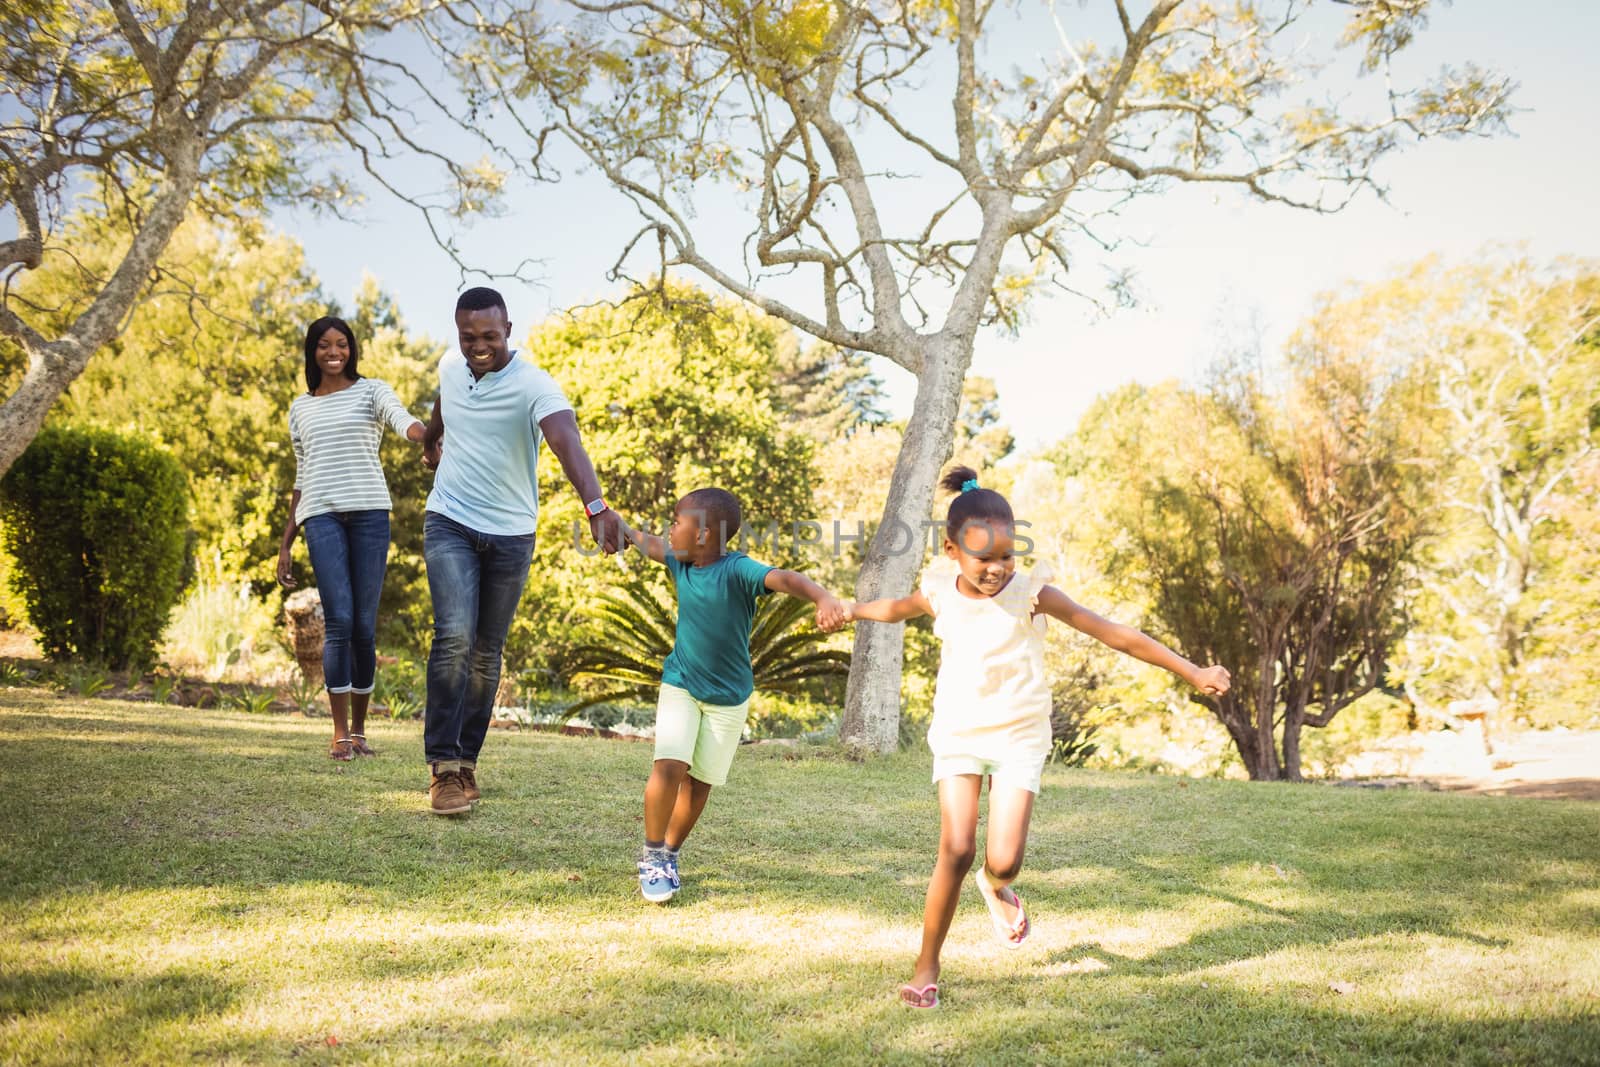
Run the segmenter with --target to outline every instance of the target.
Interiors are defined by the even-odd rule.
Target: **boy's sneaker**
[[[670,850],[666,852],[667,869],[672,887],[674,891],[681,889],[681,880],[678,862],[678,853]]]
[[[677,890],[677,885],[666,850],[650,849],[644,851],[638,861],[638,874],[641,893],[645,900],[655,903],[663,903],[671,899]]]

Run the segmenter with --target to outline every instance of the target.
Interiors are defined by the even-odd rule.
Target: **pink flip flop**
[[[984,874],[984,870],[981,866],[973,875],[990,914],[993,926],[998,938],[1008,949],[1015,950],[1020,948],[1031,932],[1031,926],[1021,896],[1011,887],[1003,887],[1003,891],[1008,892],[1017,910],[1015,918],[1008,922],[999,910],[1001,890],[995,890]]]
[[[938,996],[938,987],[936,983],[930,983],[919,989],[909,984],[901,985],[899,995],[902,1003],[909,1007],[920,1009],[928,1009],[937,1007],[939,1003]],[[931,1001],[927,1000],[931,995]]]

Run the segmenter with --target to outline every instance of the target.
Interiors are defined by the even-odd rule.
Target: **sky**
[[[1464,262],[1511,246],[1542,260],[1560,255],[1600,256],[1600,216],[1589,190],[1600,173],[1600,91],[1593,67],[1592,42],[1600,37],[1600,3],[1593,0],[1460,0],[1437,8],[1426,32],[1406,54],[1402,73],[1420,74],[1469,59],[1517,81],[1510,136],[1425,142],[1390,156],[1376,173],[1389,190],[1388,203],[1366,194],[1338,215],[1316,215],[1210,187],[1182,187],[1136,202],[1117,221],[1118,246],[1106,263],[1133,274],[1138,305],[1107,315],[1080,297],[1057,293],[1037,300],[1015,338],[991,332],[979,336],[971,372],[995,379],[1001,411],[1025,454],[1068,435],[1093,398],[1127,383],[1195,378],[1248,323],[1269,353],[1278,350],[1321,293],[1353,283],[1375,281],[1431,253]],[[515,187],[503,217],[478,223],[458,234],[466,257],[475,266],[501,270],[525,256],[537,259],[538,285],[497,281],[511,307],[516,337],[550,314],[616,293],[604,274],[637,224],[633,209],[594,175],[571,171],[556,185]],[[355,223],[279,212],[275,222],[303,243],[309,263],[330,293],[347,300],[368,273],[395,297],[410,327],[445,344],[453,339],[451,312],[461,276],[407,206],[373,197]],[[1027,14],[1000,33],[987,61],[1026,65],[1033,54]],[[915,384],[909,374],[877,358],[895,416],[908,414]],[[732,234],[739,218],[725,210],[707,221]],[[1071,23],[1088,9],[1064,1],[1058,8]],[[1356,56],[1341,52],[1341,63],[1353,69]]]

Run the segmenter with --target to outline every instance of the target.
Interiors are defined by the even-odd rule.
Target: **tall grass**
[[[262,600],[253,593],[250,583],[224,573],[219,556],[203,561],[193,586],[175,610],[163,637],[160,659],[175,671],[213,681],[245,681],[263,684],[282,684],[291,680],[295,665],[287,649],[277,610],[277,596]]]

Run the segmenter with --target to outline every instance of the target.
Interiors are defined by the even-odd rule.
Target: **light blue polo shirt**
[[[460,351],[449,351],[439,362],[441,412],[445,428],[442,456],[425,507],[483,534],[523,535],[535,532],[538,506],[537,473],[538,450],[542,437],[540,421],[552,414],[573,409],[552,376],[513,353],[506,367],[475,379]]]

